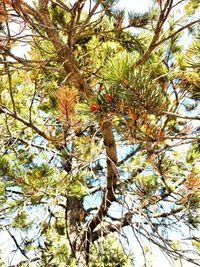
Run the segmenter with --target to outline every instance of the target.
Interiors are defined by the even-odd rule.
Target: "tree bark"
[[[82,225],[81,221],[81,217],[84,212],[81,199],[76,197],[68,197],[67,204],[67,210],[66,215],[67,227],[66,232],[67,230],[67,237],[69,241],[70,244],[72,257],[76,260],[76,266],[81,267],[86,267],[87,265],[87,261],[86,250],[83,236],[81,232]]]

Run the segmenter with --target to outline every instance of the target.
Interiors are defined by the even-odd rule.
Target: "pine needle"
[[[73,88],[70,88],[66,86],[62,86],[57,90],[56,95],[58,103],[58,108],[60,115],[60,119],[63,123],[64,125],[68,125],[71,121],[72,118],[74,114],[74,109],[77,98],[77,90]]]

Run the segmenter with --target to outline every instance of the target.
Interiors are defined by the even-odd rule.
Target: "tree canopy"
[[[17,261],[22,266],[88,266],[92,267],[111,266],[134,266],[134,252],[136,247],[140,248],[143,257],[141,261],[145,267],[152,266],[151,254],[155,247],[164,253],[174,265],[181,266],[183,260],[200,267],[200,240],[198,236],[200,208],[200,151],[199,122],[200,118],[198,105],[200,98],[200,61],[199,0],[149,0],[150,4],[149,10],[144,13],[137,13],[129,8],[119,9],[117,0],[62,0],[2,0],[0,4],[0,222],[2,239],[9,237],[9,256],[2,248],[1,261],[2,266],[13,266]]]

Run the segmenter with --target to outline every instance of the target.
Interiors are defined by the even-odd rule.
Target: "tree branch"
[[[45,139],[50,141],[51,139],[51,137],[44,132],[31,122],[23,118],[17,114],[14,113],[9,110],[1,105],[0,106],[0,113],[3,113],[19,121],[25,125],[31,128],[32,129],[38,134]]]
[[[158,46],[162,43],[168,40],[184,30],[190,27],[195,24],[199,23],[200,21],[200,19],[193,21],[185,25],[176,31],[172,34],[162,39],[156,43],[156,46]]]
[[[59,37],[59,36],[51,20],[49,12],[47,6],[42,6],[42,8],[40,8],[40,11],[42,19],[42,23],[50,40],[54,46],[57,52],[58,57],[61,64],[63,64],[66,74],[71,82],[78,90],[84,92],[90,99],[92,92],[90,86],[87,84],[79,70],[77,66],[73,57],[73,52],[68,45],[63,43]]]
[[[117,162],[117,154],[115,141],[114,136],[112,129],[112,124],[110,120],[106,115],[100,122],[100,125],[106,150],[107,162],[107,183],[105,191],[103,197],[102,202],[96,214],[89,223],[88,226],[91,232],[95,229],[98,224],[100,223],[107,213],[107,211],[110,206],[115,199],[115,197],[114,190],[117,185],[117,170],[116,166]]]
[[[25,252],[20,246],[17,241],[15,237],[10,231],[8,228],[6,229],[8,233],[13,240],[15,244],[17,249],[20,251],[23,256],[29,260],[29,258],[26,254]]]
[[[199,120],[200,120],[200,116],[196,115],[198,116],[193,116],[183,115],[179,114],[166,111],[165,110],[162,114],[170,116],[184,119]]]
[[[137,148],[132,151],[123,158],[125,159],[120,160],[117,164],[117,166],[119,166],[126,162],[128,160],[132,157],[141,149],[142,145],[138,145]]]
[[[166,218],[166,217],[174,215],[182,211],[183,211],[183,207],[178,207],[180,208],[170,210],[169,212],[163,212],[151,215],[152,218]]]
[[[150,44],[147,50],[146,51],[135,64],[136,66],[141,65],[145,62],[152,52],[157,46],[157,40],[159,39],[161,30],[163,26],[163,25],[167,18],[172,8],[173,0],[168,0],[170,1],[166,1],[164,8],[161,10],[159,18],[155,28],[154,35]]]

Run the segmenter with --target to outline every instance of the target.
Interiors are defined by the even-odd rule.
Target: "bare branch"
[[[196,120],[200,120],[200,116],[196,115],[198,116],[193,116],[183,115],[179,114],[166,111],[164,111],[163,114],[166,115],[174,117],[183,119]]]

